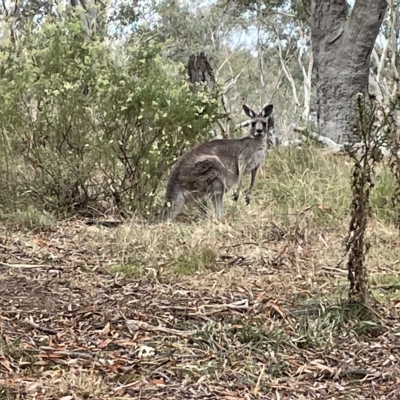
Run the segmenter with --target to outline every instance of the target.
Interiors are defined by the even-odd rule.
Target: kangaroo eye
[[[252,122],[251,124],[253,128],[254,127],[256,126],[256,122]]]

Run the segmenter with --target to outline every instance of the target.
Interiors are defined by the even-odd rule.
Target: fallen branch
[[[339,152],[343,150],[343,145],[338,144],[332,140],[326,137],[319,135],[315,132],[308,131],[307,129],[298,127],[296,127],[292,130],[297,133],[301,133],[303,135],[310,137],[315,140],[323,144],[330,149],[336,152]]]
[[[339,144],[328,138],[320,135],[315,132],[308,131],[307,129],[299,127],[293,127],[294,132],[299,133],[303,135],[311,138],[319,142],[329,149],[332,153],[339,153],[345,151],[345,148],[349,146],[361,152],[364,145],[362,142],[357,143],[349,143]],[[301,146],[302,142],[298,139],[293,141],[287,141],[281,144],[283,147],[287,147],[293,145]],[[384,146],[379,146],[378,149],[382,152],[383,156],[390,156],[390,151]],[[400,150],[398,154],[400,157]]]

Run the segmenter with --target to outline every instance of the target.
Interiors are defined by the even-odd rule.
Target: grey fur
[[[193,201],[200,201],[207,197],[211,199],[215,215],[220,220],[223,216],[223,196],[232,186],[237,185],[233,198],[237,201],[244,174],[251,174],[251,181],[245,195],[246,204],[250,204],[250,197],[254,184],[257,171],[265,157],[269,139],[269,131],[273,126],[273,120],[271,116],[273,105],[267,105],[257,114],[247,106],[243,105],[244,112],[251,118],[249,132],[247,136],[240,139],[221,139],[209,141],[199,145],[181,156],[174,167],[168,181],[166,193],[167,204],[164,210],[164,216],[172,220],[176,217],[184,204]]]

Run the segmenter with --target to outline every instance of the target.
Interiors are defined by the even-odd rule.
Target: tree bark
[[[314,57],[314,66],[317,77],[317,110],[321,134],[339,143],[356,141],[357,137],[353,135],[354,117],[354,107],[357,93],[367,94],[369,73],[370,57],[380,27],[384,17],[387,4],[387,0],[356,0],[353,9],[349,10],[346,0],[311,0],[311,26]]]

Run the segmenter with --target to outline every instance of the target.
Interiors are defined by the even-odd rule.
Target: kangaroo
[[[167,204],[164,210],[167,219],[174,220],[184,204],[194,201],[200,201],[210,197],[213,207],[215,217],[220,220],[223,216],[223,195],[236,184],[236,189],[232,197],[236,202],[239,197],[243,176],[250,173],[251,179],[249,187],[245,193],[245,201],[248,206],[258,169],[265,157],[270,139],[270,131],[273,127],[273,121],[272,117],[273,105],[267,105],[257,114],[246,105],[243,105],[244,112],[252,120],[244,126],[250,125],[248,135],[240,139],[222,139],[212,140],[201,144],[182,155],[175,165],[171,173],[167,184],[166,195]]]

